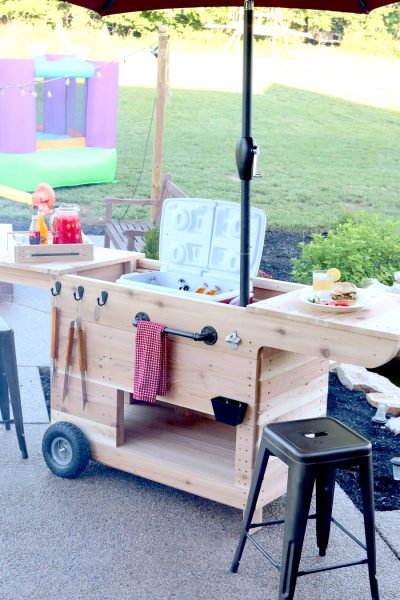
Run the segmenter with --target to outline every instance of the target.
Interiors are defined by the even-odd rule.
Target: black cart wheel
[[[45,432],[42,443],[42,451],[45,462],[51,471],[57,476],[67,478],[74,478],[81,474],[85,469],[88,463],[90,456],[90,450],[88,442],[85,436],[81,430],[73,424],[68,422],[57,422],[49,427]]]

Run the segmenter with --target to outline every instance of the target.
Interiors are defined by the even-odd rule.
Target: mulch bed
[[[341,384],[335,374],[330,374],[329,383],[328,406],[328,414],[347,424],[372,442],[373,448],[375,492],[376,509],[380,511],[395,510],[400,510],[400,481],[393,481],[390,458],[400,455],[400,436],[396,437],[385,427],[370,421],[376,410],[367,403],[364,394],[350,391]],[[266,234],[263,254],[260,269],[271,275],[276,279],[291,281],[291,258],[299,255],[298,242],[303,241],[307,242],[311,239],[307,232],[276,229],[268,229]],[[362,511],[362,501],[360,496],[357,473],[352,471],[338,471],[338,482],[357,507]],[[49,407],[49,368],[42,368],[40,372],[47,403]],[[101,226],[84,232],[98,235],[102,234]]]

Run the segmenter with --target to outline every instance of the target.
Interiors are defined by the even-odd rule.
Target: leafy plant
[[[154,259],[159,259],[159,240],[160,230],[159,225],[149,230],[144,236],[145,240],[143,251],[147,258]]]
[[[382,283],[389,285],[393,284],[393,273],[400,269],[400,221],[385,220],[377,214],[369,215],[361,213],[357,218],[347,218],[325,235],[318,233],[313,235],[310,243],[300,242],[301,253],[301,257],[292,259],[293,268],[292,273],[295,280],[307,284],[311,283],[313,270],[336,267],[342,272],[341,280],[350,281],[360,287],[369,279],[375,278]]]

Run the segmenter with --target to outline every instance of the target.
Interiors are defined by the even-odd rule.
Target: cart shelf
[[[115,448],[111,439],[107,441],[98,434],[90,421],[59,411],[52,411],[52,421],[69,421],[74,423],[89,437],[92,458],[109,466],[223,503],[240,508],[244,508],[248,490],[247,484],[235,483],[236,428],[219,423],[212,419],[195,413],[179,414],[171,407],[143,403],[124,406],[124,444]],[[279,480],[283,491],[285,479],[282,475],[280,463],[272,458],[269,467],[269,475]],[[275,487],[270,493],[269,502],[276,494]],[[262,504],[266,503],[265,492],[262,499]]]

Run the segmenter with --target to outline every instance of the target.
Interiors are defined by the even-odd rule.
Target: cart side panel
[[[327,397],[328,389],[329,361],[271,348],[263,348],[260,352],[259,369],[259,382],[260,398],[255,447],[259,446],[264,426],[268,423],[289,420],[318,417],[326,414]],[[287,482],[287,468],[282,462],[273,458],[268,465],[264,482],[260,491],[259,504],[264,505],[280,494],[285,493]]]
[[[260,363],[260,374],[259,378],[260,390],[260,399],[258,423],[260,430],[266,424],[270,422],[289,420],[320,416],[326,414],[328,386],[329,361],[324,359],[308,357],[303,355],[279,350],[272,348],[263,348]]]
[[[314,395],[310,390],[314,388],[320,391],[321,400],[326,402],[327,394],[327,374],[329,370],[329,361],[325,360],[268,348],[263,348],[262,367],[260,374],[260,414],[266,414],[270,420],[276,420],[273,415],[274,408],[279,407],[280,420],[287,420],[286,416],[288,412],[296,413],[306,400],[305,395]],[[294,417],[293,413],[290,418]]]
[[[162,399],[170,403],[213,415],[211,399],[216,396],[224,396],[254,405],[256,360],[219,352],[211,352],[206,346],[193,342],[189,345],[171,337],[168,344],[169,353],[168,372],[171,386],[167,394]],[[87,381],[101,385],[130,392],[133,392],[135,344],[135,330],[125,331],[114,329],[95,323],[83,322],[87,344]],[[61,318],[60,341],[60,375],[64,375],[64,369],[66,350],[66,334],[69,321]],[[71,373],[78,379],[80,375],[78,361],[74,353]]]
[[[68,416],[76,416],[92,423],[97,435],[101,435],[106,440],[116,446],[123,445],[124,435],[123,395],[115,388],[104,386],[92,381],[87,381],[87,405],[83,408],[81,377],[70,376],[68,383],[68,393],[63,402],[64,375],[59,375],[51,394],[52,420],[69,420]]]
[[[236,440],[235,463],[235,485],[240,485],[248,487],[250,484],[255,458],[255,441],[257,429],[257,406],[249,406],[247,410],[243,423],[236,428]]]
[[[120,441],[118,434],[119,432],[116,427],[103,424],[84,417],[79,417],[74,414],[69,413],[64,410],[62,411],[51,409],[51,422],[53,423],[63,421],[71,422],[76,425],[86,436],[90,445],[91,457],[95,459],[93,452],[94,444],[99,444],[109,449],[123,446],[123,437]]]

